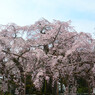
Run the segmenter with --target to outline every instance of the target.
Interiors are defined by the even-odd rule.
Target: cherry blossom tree
[[[36,88],[40,90],[43,86],[43,82],[47,81],[47,84],[49,84],[47,88],[51,88],[50,90],[53,95],[58,95],[58,88],[57,86],[58,82],[64,83],[66,88],[65,93],[67,95],[67,93],[76,93],[78,85],[78,84],[77,80],[80,78],[84,78],[88,84],[89,88],[91,88],[95,87],[95,58],[95,48],[94,50],[95,45],[95,41],[91,36],[91,35],[86,33],[80,32],[82,33],[77,33],[70,24],[71,21],[63,22],[56,20],[52,22],[50,22],[45,19],[41,19],[34,24],[29,26],[18,26],[14,23],[6,25],[1,25],[0,28],[0,57],[0,71],[4,78],[2,82],[2,88],[3,92],[6,92],[11,86],[10,81],[12,81],[16,84],[15,93],[17,95],[25,95],[25,84],[26,74],[30,72],[32,77],[32,80]],[[50,84],[52,84],[52,87],[50,87]]]

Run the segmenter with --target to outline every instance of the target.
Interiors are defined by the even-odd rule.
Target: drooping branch
[[[53,49],[54,46],[54,42],[56,41],[57,37],[59,34],[61,28],[61,24],[60,26],[57,33],[53,39],[52,43],[51,41],[52,47]],[[49,52],[49,47],[47,43],[45,46],[44,44],[44,50],[46,54]]]
[[[54,47],[54,43],[56,40],[60,32],[61,26],[63,25],[60,25],[60,26],[57,33],[54,38],[52,42],[52,46]]]
[[[15,56],[20,57],[26,59],[26,58],[21,55],[20,55],[13,53],[3,50],[1,51],[7,54],[11,54]]]

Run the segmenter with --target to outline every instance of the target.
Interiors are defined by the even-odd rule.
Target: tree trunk
[[[21,78],[22,86],[21,91],[21,95],[25,95],[25,78],[24,73],[21,73]],[[24,84],[24,85],[23,86],[23,84]]]
[[[51,76],[48,84],[47,82],[47,93],[51,94],[52,92],[52,79]]]
[[[24,95],[26,95],[26,74],[24,74]]]
[[[57,80],[56,82],[55,80],[54,85],[52,92],[52,95],[58,95],[57,83]]]
[[[61,93],[63,93],[63,79],[61,77]]]

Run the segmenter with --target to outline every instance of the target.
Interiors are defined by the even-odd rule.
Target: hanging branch
[[[26,58],[21,55],[20,55],[13,53],[3,50],[1,51],[7,54],[11,54],[15,56],[20,57],[26,59]]]
[[[56,35],[55,36],[53,41],[52,42],[53,47],[54,47],[54,43],[58,36],[62,25],[61,24]]]

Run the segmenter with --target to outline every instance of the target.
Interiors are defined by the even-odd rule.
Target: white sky
[[[72,22],[71,26],[75,26],[75,29],[79,32],[83,31],[84,32],[88,32],[93,34],[94,31],[95,33],[94,27],[95,29],[95,0],[0,0],[0,24],[15,23],[19,25],[28,25],[32,24],[36,21],[43,17],[48,20],[51,21],[54,19],[58,20],[65,21],[71,20]]]

